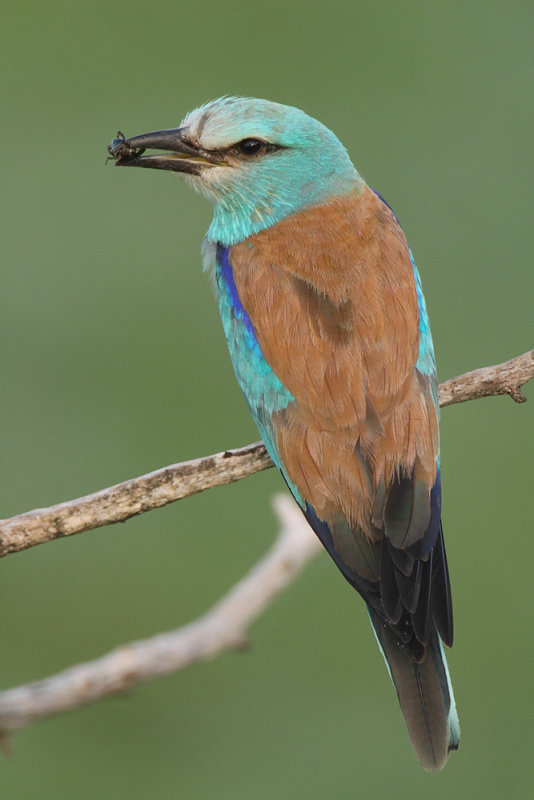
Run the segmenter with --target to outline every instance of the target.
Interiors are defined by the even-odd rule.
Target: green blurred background
[[[256,95],[300,106],[338,132],[365,178],[389,200],[402,222],[422,271],[442,380],[466,370],[506,359],[533,347],[532,101],[534,5],[524,2],[378,2],[371,0],[321,3],[167,2],[3,2],[0,19],[2,178],[1,517],[59,502],[171,463],[247,443],[258,438],[232,374],[209,281],[200,268],[199,246],[210,219],[209,205],[168,174],[105,167],[106,145],[119,127],[129,135],[176,125],[190,108],[224,93]],[[1,798],[216,798],[237,800],[352,798],[530,798],[534,796],[533,577],[532,500],[534,395],[530,403],[520,408],[507,398],[488,399],[444,410],[442,427],[445,530],[455,599],[456,641],[450,660],[462,725],[462,746],[441,775],[429,776],[416,764],[396,702],[361,603],[326,557],[320,557],[254,626],[249,653],[232,654],[67,716],[40,723],[15,735],[13,756],[0,759]],[[273,470],[128,522],[9,557],[2,562],[1,687],[9,688],[103,653],[119,643],[177,626],[204,611],[264,553],[276,532],[269,499],[282,485]]]

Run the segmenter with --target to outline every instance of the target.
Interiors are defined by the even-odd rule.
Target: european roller
[[[223,97],[188,113],[180,127],[114,140],[109,150],[117,165],[176,171],[213,203],[214,215],[202,247],[205,267],[214,272],[223,327],[237,379],[266,446],[295,499],[341,573],[365,600],[376,638],[395,687],[413,747],[421,764],[430,771],[443,768],[450,750],[458,747],[460,729],[442,643],[452,646],[453,626],[450,585],[442,531],[438,425],[439,405],[433,346],[419,274],[397,218],[382,198],[367,185],[353,165],[344,146],[328,128],[299,109],[260,99]]]

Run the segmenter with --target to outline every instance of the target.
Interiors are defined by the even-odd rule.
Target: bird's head
[[[227,97],[210,102],[188,114],[178,128],[153,132],[126,139],[121,134],[108,149],[117,165],[145,167],[175,171],[185,176],[190,184],[209,198],[214,206],[214,218],[208,234],[212,240],[231,245],[307,207],[362,188],[363,182],[352,164],[345,148],[329,129],[297,108],[258,99]],[[165,152],[146,155],[148,148]]]

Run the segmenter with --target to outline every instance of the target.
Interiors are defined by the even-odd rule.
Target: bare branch
[[[523,385],[534,377],[534,349],[522,355],[497,365],[478,369],[451,379],[440,385],[440,406],[444,407],[453,404],[488,396],[494,396],[508,394],[518,403],[526,402],[527,398],[521,391]]]
[[[283,590],[321,547],[295,504],[286,496],[278,496],[274,502],[283,528],[271,551],[221,600],[201,618],[180,629],[120,647],[99,659],[72,667],[50,678],[0,693],[0,740],[11,732],[41,718],[75,708],[209,658],[224,650],[243,648],[247,628],[279,592]],[[36,510],[0,523],[0,555],[24,549],[33,545],[119,521],[215,486],[229,483],[273,465],[263,444],[257,443],[247,447],[172,466],[84,497],[49,508]],[[525,400],[520,387],[534,376],[534,350],[502,364],[474,371],[448,381],[440,386],[440,405],[444,406],[489,395],[510,394],[518,403]]]
[[[34,510],[0,522],[0,557],[52,540],[120,521],[216,486],[224,485],[273,466],[272,462],[263,444],[259,442],[249,446],[170,466],[83,497],[47,508]],[[521,386],[534,377],[534,349],[507,362],[473,371],[440,384],[440,405],[444,406],[486,396],[508,394],[519,403],[527,400],[521,391]]]
[[[74,666],[51,677],[0,693],[0,738],[41,718],[67,711],[111,695],[125,691],[140,683],[183,669],[197,662],[207,660],[224,650],[243,649],[247,628],[322,548],[296,504],[288,496],[280,494],[272,500],[280,521],[281,530],[274,545],[261,561],[210,610],[197,620],[179,629],[119,647],[99,659]]]
[[[134,516],[217,486],[229,484],[274,465],[261,441],[248,446],[169,466],[85,496],[50,507],[31,511],[0,522],[0,557],[59,538],[68,536],[117,522],[122,522]]]

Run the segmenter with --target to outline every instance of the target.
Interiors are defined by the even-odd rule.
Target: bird
[[[393,683],[416,756],[426,771],[440,770],[459,743],[459,722],[443,645],[452,646],[453,628],[451,593],[441,519],[438,388],[433,345],[420,276],[399,221],[386,201],[362,179],[343,144],[329,128],[296,107],[256,98],[225,96],[196,107],[179,126],[127,138],[120,131],[107,150],[117,165],[174,171],[213,203],[213,217],[202,246],[203,266],[214,275],[221,319],[236,377],[266,448],[312,528],[347,581],[364,599],[374,633]]]

